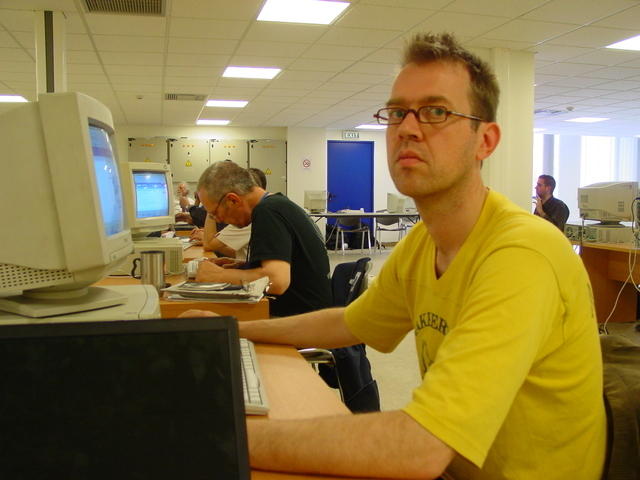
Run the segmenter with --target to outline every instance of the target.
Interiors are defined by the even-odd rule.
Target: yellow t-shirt
[[[599,480],[605,456],[606,422],[603,400],[601,356],[590,282],[581,261],[559,230],[548,222],[522,210],[500,194],[490,191],[476,225],[443,276],[435,277],[435,245],[421,222],[397,245],[370,288],[346,309],[346,321],[353,334],[379,351],[391,352],[408,332],[413,329],[423,380],[404,411],[468,461],[454,461],[448,470],[455,478],[539,480],[565,479]]]

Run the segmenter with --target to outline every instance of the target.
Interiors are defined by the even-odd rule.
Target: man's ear
[[[478,134],[479,132],[478,144],[476,152],[476,158],[482,161],[493,153],[499,143],[501,135],[500,127],[494,122],[486,122],[480,124]]]
[[[241,198],[237,193],[233,192],[229,192],[227,195],[227,201],[232,203],[236,205],[240,203],[241,199]]]

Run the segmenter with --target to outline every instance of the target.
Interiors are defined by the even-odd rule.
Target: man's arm
[[[211,251],[220,253],[227,257],[235,258],[236,254],[235,250],[219,240],[216,236],[217,232],[217,226],[215,221],[211,216],[207,215],[205,222],[202,243],[205,251]]]
[[[268,420],[247,418],[251,466],[255,468],[268,470],[350,476],[435,479],[443,472],[454,456],[454,451],[401,410],[366,414],[350,415],[302,420]]]
[[[226,269],[214,264],[213,262],[205,261],[200,263],[196,277],[196,282],[227,282],[239,285],[245,282],[249,282],[267,276],[270,280],[269,293],[277,295],[283,294],[288,288],[290,284],[290,263],[280,260],[263,260],[259,268],[249,269]]]

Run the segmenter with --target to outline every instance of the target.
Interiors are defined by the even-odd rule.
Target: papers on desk
[[[262,298],[269,285],[269,281],[268,277],[263,277],[243,285],[234,285],[227,283],[214,283],[186,281],[164,289],[162,290],[169,294],[169,299],[174,300],[195,300],[223,302],[233,302],[256,303]]]

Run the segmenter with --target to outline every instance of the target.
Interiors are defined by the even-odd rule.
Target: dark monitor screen
[[[149,171],[134,171],[133,174],[136,202],[136,218],[145,218],[170,215],[170,202],[168,190],[167,179],[165,173]]]
[[[181,479],[249,478],[249,473],[236,320],[226,317],[213,318],[1,326],[0,331],[0,478],[25,479],[63,478],[76,479]]]

